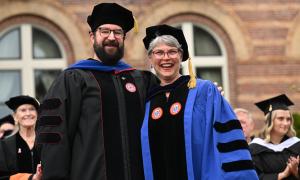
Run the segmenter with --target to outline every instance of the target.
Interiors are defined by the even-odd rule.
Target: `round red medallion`
[[[182,105],[178,102],[174,103],[173,103],[170,108],[170,113],[171,115],[175,115],[179,113],[181,111]]]
[[[162,108],[158,107],[153,110],[151,115],[152,119],[156,120],[162,117],[163,113],[163,112]]]
[[[126,83],[125,86],[126,89],[130,92],[136,92],[136,86],[134,84],[130,83]]]

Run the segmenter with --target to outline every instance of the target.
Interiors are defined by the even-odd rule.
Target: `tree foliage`
[[[294,123],[294,129],[295,129],[297,133],[297,137],[299,137],[300,139],[300,114],[298,113],[293,113]]]

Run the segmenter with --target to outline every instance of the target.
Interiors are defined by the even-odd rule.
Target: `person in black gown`
[[[20,95],[11,98],[5,102],[8,107],[14,111],[12,115],[18,127],[18,131],[14,134],[0,141],[0,179],[18,179],[22,178],[39,179],[40,175],[39,173],[35,174],[40,160],[36,147],[34,144],[35,140],[35,127],[37,119],[38,114],[39,102],[34,98],[29,96]]]
[[[258,174],[260,179],[265,180],[274,180],[287,179],[291,180],[295,179],[299,179],[299,165],[300,143],[300,139],[295,136],[296,134],[293,125],[294,121],[291,113],[288,107],[294,104],[285,94],[283,94],[257,103],[255,104],[263,111],[265,115],[266,123],[264,128],[259,138],[255,138],[251,141],[250,146],[250,150],[256,170]]]
[[[144,180],[140,141],[140,130],[144,113],[145,95],[149,86],[157,81],[156,77],[148,71],[139,71],[125,63],[124,57],[126,35],[134,26],[134,18],[131,11],[115,3],[101,3],[94,6],[92,13],[88,16],[87,21],[90,27],[89,38],[94,51],[93,56],[87,59],[80,60],[63,71],[54,82],[47,93],[42,103],[37,126],[38,135],[37,139],[41,152],[41,161],[44,180],[52,179],[59,180],[69,179],[74,180],[93,180],[97,179],[114,180]]]

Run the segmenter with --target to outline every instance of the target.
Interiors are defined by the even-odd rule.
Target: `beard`
[[[117,64],[124,55],[124,44],[120,45],[119,44],[117,41],[104,41],[103,40],[102,45],[96,43],[96,39],[95,42],[93,46],[95,52],[98,58],[106,65],[112,66]],[[116,47],[117,48],[115,52],[113,53],[107,53],[104,48],[107,45]]]

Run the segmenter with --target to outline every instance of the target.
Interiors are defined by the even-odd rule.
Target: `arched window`
[[[226,97],[229,97],[229,89],[227,64],[227,60],[226,51],[222,41],[212,30],[205,26],[201,25],[197,25],[190,22],[185,22],[176,26],[181,28],[184,33],[188,43],[190,56],[192,60],[194,71],[199,78],[206,79],[216,82],[223,87],[226,93]],[[188,74],[188,65],[185,61],[182,65],[182,74]]]
[[[10,98],[10,97],[22,94],[36,97],[40,102],[43,98],[46,92],[56,77],[66,65],[66,59],[64,50],[61,46],[60,43],[56,37],[45,29],[31,24],[24,24],[15,26],[8,29],[4,32],[0,32],[0,90],[1,94],[0,99],[0,115],[6,115],[9,111],[4,102]]]

